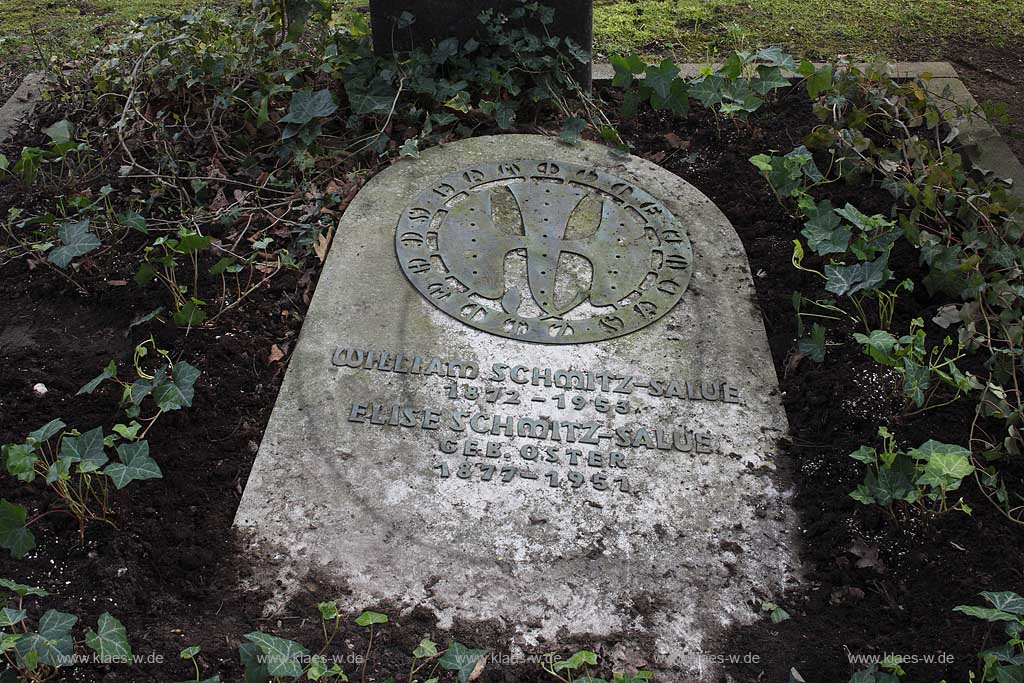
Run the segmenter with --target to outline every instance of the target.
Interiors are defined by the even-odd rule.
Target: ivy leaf
[[[848,202],[843,208],[835,209],[835,213],[845,218],[856,227],[865,232],[869,232],[884,227],[889,227],[893,224],[881,215],[868,216]]]
[[[445,670],[458,672],[459,683],[468,683],[472,675],[481,671],[486,663],[484,656],[489,651],[485,649],[472,649],[454,641],[438,661],[439,665]]]
[[[769,173],[773,171],[772,157],[764,153],[750,157],[749,162],[761,171],[765,173]]]
[[[176,253],[185,254],[193,254],[209,248],[212,243],[212,238],[208,236],[202,235],[194,231],[180,231],[177,243],[173,248]]]
[[[62,440],[60,458],[79,463],[79,472],[91,472],[97,470],[109,461],[104,450],[104,437],[102,427],[97,427],[79,436],[66,437]]]
[[[28,441],[34,444],[38,444],[46,441],[62,430],[66,425],[61,419],[54,419],[38,429],[32,432],[28,436]]]
[[[301,676],[304,668],[298,658],[309,656],[309,651],[297,642],[278,638],[262,632],[252,632],[245,635],[246,639],[257,645],[264,656],[263,660],[268,674],[273,677],[284,677],[297,678]]]
[[[517,114],[516,107],[503,100],[497,103],[494,114],[496,123],[501,130],[510,130],[515,122]]]
[[[66,268],[73,259],[91,252],[100,247],[102,243],[93,233],[89,232],[90,221],[88,219],[78,222],[65,224],[57,231],[61,246],[51,251],[48,256],[48,260],[61,269]]]
[[[163,366],[157,370],[152,380],[141,378],[137,379],[131,386],[125,389],[124,399],[131,404],[135,409],[135,415],[128,415],[133,418],[138,415],[138,407],[144,399],[152,393],[155,386],[165,381],[167,372],[167,366]]]
[[[240,645],[239,650],[239,657],[244,669],[244,683],[268,683],[270,680],[270,675],[267,670],[265,658],[260,647],[255,642],[248,642]]]
[[[572,117],[566,120],[560,135],[561,142],[573,146],[578,145],[581,139],[581,133],[586,129],[588,124],[586,120],[579,117]]]
[[[711,75],[690,83],[689,94],[696,99],[706,108],[713,108],[722,102],[722,91],[724,83],[724,79],[720,76],[716,75]]]
[[[961,605],[954,608],[954,611],[962,613],[989,622],[1018,622],[1018,616],[1008,613],[1003,610],[974,606]]]
[[[830,89],[833,83],[833,69],[831,65],[826,65],[807,76],[806,84],[807,92],[812,99],[817,99],[820,94]],[[801,73],[807,73],[807,71],[801,64]]]
[[[876,477],[872,471],[866,477],[865,482],[871,492],[876,503],[883,506],[887,506],[896,501],[906,500],[915,490],[910,474],[905,465],[889,468],[882,468]]]
[[[865,446],[861,446],[858,450],[850,454],[849,457],[863,463],[870,465],[874,465],[877,460],[877,452],[875,448]]]
[[[925,394],[930,385],[930,378],[931,372],[929,367],[916,364],[910,357],[905,357],[903,370],[904,378],[904,382],[903,391],[914,403],[918,408],[923,407],[926,399]]]
[[[56,122],[42,131],[45,134],[49,137],[52,142],[60,144],[72,141],[74,134],[74,129],[72,124],[66,118]]]
[[[381,114],[387,114],[395,102],[396,92],[390,84],[378,80],[374,82],[371,88],[367,89],[363,88],[354,80],[350,80],[345,86],[350,106],[353,113],[358,115]]]
[[[17,609],[6,607],[0,610],[0,628],[6,628],[11,627],[23,621],[27,615],[27,611],[23,609]]]
[[[469,113],[471,110],[469,93],[462,91],[453,96],[444,103],[444,107],[463,113]]]
[[[616,54],[611,56],[609,60],[615,71],[615,75],[612,83],[613,87],[622,88],[626,88],[633,84],[634,76],[643,73],[646,67],[643,61],[638,56],[633,54],[625,56]]]
[[[753,80],[751,86],[756,93],[763,96],[774,90],[787,87],[791,84],[788,78],[783,75],[780,67],[776,66],[760,65],[757,69],[758,75],[757,79]]]
[[[116,424],[114,425],[113,430],[117,435],[129,441],[134,441],[138,436],[142,426],[139,422],[133,420],[130,424],[126,425],[122,423]]]
[[[99,618],[96,631],[89,630],[86,634],[86,643],[88,647],[95,651],[102,662],[118,662],[130,660],[132,653],[130,645],[127,639],[125,629],[121,622],[105,611]]]
[[[765,62],[768,67],[776,67],[793,72],[797,72],[797,66],[792,55],[785,52],[778,46],[771,46],[773,47],[763,48],[753,55],[753,59],[757,61]]]
[[[122,213],[118,214],[118,220],[124,225],[145,235],[149,235],[146,219],[140,213],[133,211],[127,211]]]
[[[950,491],[959,488],[962,479],[973,473],[975,469],[966,457],[952,453],[941,453],[933,456],[929,459],[923,475],[919,478],[918,483],[928,485]]]
[[[813,155],[806,146],[800,145],[784,156],[785,164],[788,168],[796,169],[810,180],[815,183],[823,182],[825,179],[824,175],[817,166],[814,160]]]
[[[669,99],[665,103],[657,96],[652,97],[652,105],[656,109],[661,110],[667,106],[673,113],[679,116],[685,116],[689,111],[689,88],[685,81],[681,79],[676,79],[672,86]]]
[[[568,659],[555,662],[553,666],[554,671],[559,672],[567,669],[575,671],[585,665],[597,666],[597,656],[595,652],[584,650],[576,652]]]
[[[325,88],[314,93],[309,90],[298,91],[292,95],[288,114],[280,119],[278,123],[289,123],[301,126],[315,119],[329,116],[337,111],[337,106],[330,91]]]
[[[982,592],[981,595],[991,604],[997,609],[1014,614],[1024,616],[1024,598],[1013,592]]]
[[[852,235],[851,231],[842,224],[842,220],[835,212],[830,201],[824,200],[808,212],[809,219],[800,233],[806,237],[810,248],[821,256],[832,253],[845,253]]]
[[[458,54],[459,42],[457,38],[451,37],[443,40],[435,47],[431,54],[431,60],[436,64],[444,64],[457,54]]]
[[[203,307],[206,303],[193,297],[186,303],[172,317],[175,324],[180,327],[190,327],[202,324],[207,319],[207,315]]]
[[[56,634],[52,637],[42,633],[27,633],[15,643],[14,649],[20,661],[26,663],[34,659],[37,665],[44,665],[54,668],[58,668],[71,665],[73,661],[74,645],[72,637],[68,634]]]
[[[117,448],[117,452],[122,462],[108,464],[104,471],[113,481],[117,489],[122,489],[132,481],[162,478],[162,473],[158,465],[149,455],[149,444],[145,439],[137,442],[121,444]]]
[[[149,262],[143,262],[133,277],[134,282],[141,287],[155,280],[157,276],[157,271]]]
[[[76,395],[87,394],[91,394],[101,383],[117,375],[117,368],[116,361],[112,360],[99,375],[95,377],[79,389]]]
[[[825,289],[839,296],[848,296],[863,290],[869,290],[876,289],[890,279],[892,274],[887,267],[887,257],[883,255],[874,261],[850,265],[838,264],[825,265],[824,272],[826,279]]]
[[[321,618],[325,621],[337,619],[339,615],[337,601],[326,601],[318,603],[318,610],[321,614]]]
[[[23,482],[29,483],[34,481],[36,474],[35,467],[39,459],[33,446],[28,443],[24,444],[7,444],[1,448],[6,469],[9,474],[16,477]]]
[[[0,499],[0,546],[8,550],[15,559],[22,559],[35,545],[35,539],[33,534],[26,526],[27,512],[24,507],[11,503],[4,499]],[[19,590],[25,587],[20,584],[7,584],[0,582],[0,586],[6,587],[20,595],[25,596]]]
[[[173,366],[173,378],[166,378],[157,384],[152,390],[153,397],[161,411],[167,412],[179,410],[185,407],[191,407],[194,397],[194,385],[201,373],[199,369],[181,360]]]
[[[48,466],[45,480],[48,484],[52,484],[59,480],[64,481],[70,481],[71,469],[74,461],[64,457],[60,457]]]
[[[678,67],[669,59],[664,59],[660,65],[648,65],[646,68],[646,77],[643,82],[643,86],[650,89],[661,98],[666,101],[670,99],[673,84],[676,80],[680,72]]]
[[[643,100],[638,91],[634,90],[626,91],[623,101],[622,114],[624,118],[632,118],[636,115]]]
[[[816,322],[812,328],[810,336],[800,340],[798,347],[799,351],[809,357],[814,361],[820,363],[824,361],[826,353],[826,349],[825,328]]]
[[[47,638],[68,635],[79,619],[75,615],[50,609],[41,618],[39,622],[38,630],[40,634]]]
[[[892,355],[898,343],[897,339],[889,332],[882,330],[873,330],[869,336],[858,333],[854,334],[855,340],[860,344],[865,347],[865,351],[872,359],[881,364],[889,366],[895,366],[896,362]]]
[[[413,650],[413,657],[416,659],[432,658],[438,655],[437,644],[429,639],[422,639],[418,646]]]
[[[399,149],[400,155],[404,158],[410,158],[414,159],[419,157],[420,153],[417,138],[408,138]]]
[[[911,451],[910,455],[916,459],[926,461],[922,476],[918,479],[918,484],[923,484],[947,490],[954,490],[959,487],[961,480],[974,472],[975,468],[970,462],[970,451],[960,446],[945,444],[934,440],[930,440],[918,448]]]
[[[863,280],[861,288],[865,290],[872,290],[877,289],[888,282],[892,278],[893,274],[888,268],[888,254],[883,254],[875,260],[863,264]]]
[[[212,275],[222,275],[227,272],[231,272],[231,268],[236,265],[236,259],[232,257],[223,257],[218,260],[216,264],[209,269],[209,273]]]
[[[371,611],[364,611],[355,621],[356,624],[363,627],[379,624],[387,623],[389,619],[387,615]]]
[[[410,27],[414,23],[416,19],[415,15],[407,11],[403,11],[399,17],[397,27],[400,30],[404,30]]]
[[[35,596],[42,597],[46,597],[50,594],[43,589],[18,583],[8,579],[0,578],[0,587],[4,588],[14,593],[20,597]]]

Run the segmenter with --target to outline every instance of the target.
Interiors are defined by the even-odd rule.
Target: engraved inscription
[[[439,396],[453,402],[447,407],[415,405],[399,401],[385,402],[376,397],[356,397],[347,408],[347,422],[404,431],[436,433],[439,454],[460,459],[435,461],[432,466],[440,478],[505,484],[525,480],[570,491],[589,490],[638,495],[645,489],[643,472],[632,472],[631,452],[700,455],[719,452],[719,437],[695,425],[643,425],[641,411],[630,396],[643,395],[657,398],[740,404],[740,391],[732,383],[653,378],[588,369],[556,369],[497,363],[483,369],[473,362],[406,352],[338,347],[332,355],[332,365],[341,368],[441,378]],[[533,405],[540,412],[529,414]]]

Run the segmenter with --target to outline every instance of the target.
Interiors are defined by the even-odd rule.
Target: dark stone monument
[[[478,17],[485,9],[495,9],[507,14],[519,4],[516,0],[370,0],[370,7],[373,41],[377,54],[406,51],[415,47],[429,48],[433,44],[450,37],[465,40],[477,34],[480,28]],[[555,10],[554,21],[547,29],[551,34],[570,39],[588,52],[592,52],[592,31],[593,21],[592,0],[545,0],[542,4]],[[583,87],[589,88],[591,81],[591,64],[586,64],[576,69],[575,77]],[[399,29],[401,15],[406,12],[412,14],[416,20],[410,25]],[[542,32],[544,27],[537,26],[538,32]]]

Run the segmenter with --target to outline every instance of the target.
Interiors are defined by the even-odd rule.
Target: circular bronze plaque
[[[396,229],[396,251],[403,271],[415,288],[434,305],[467,325],[500,336],[535,343],[562,344],[594,342],[633,333],[666,315],[679,301],[689,284],[693,252],[686,232],[669,210],[643,189],[601,170],[557,161],[518,160],[477,166],[452,174],[421,193],[405,211]]]

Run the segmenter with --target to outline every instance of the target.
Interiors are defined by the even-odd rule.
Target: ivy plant
[[[80,538],[84,538],[85,528],[90,521],[113,524],[109,498],[109,484],[120,490],[133,482],[162,477],[161,469],[149,454],[149,444],[145,439],[124,437],[119,433],[105,435],[101,426],[82,432],[71,429],[61,419],[55,419],[29,434],[24,442],[5,444],[1,449],[6,472],[26,485],[41,480],[60,499],[60,506],[29,519],[25,507],[0,499],[0,546],[8,550],[17,559],[23,558],[37,543],[30,528],[47,515],[60,513],[73,517],[79,526]]]
[[[895,369],[903,378],[903,390],[908,406],[912,404],[919,409],[933,408],[951,403],[964,394],[981,389],[981,385],[972,374],[961,371],[956,364],[964,357],[962,348],[947,336],[941,345],[927,346],[923,319],[917,318],[911,322],[909,334],[897,337],[885,330],[875,330],[867,335],[855,333],[854,338],[863,348],[865,353],[878,363]],[[954,390],[954,395],[940,405],[933,402],[940,386],[947,386]]]
[[[136,346],[133,357],[134,379],[120,379],[117,362],[112,360],[103,371],[80,388],[76,395],[91,394],[104,384],[111,381],[122,387],[121,403],[132,422],[128,425],[115,425],[114,430],[120,436],[130,440],[145,435],[161,415],[191,407],[195,396],[195,384],[201,374],[199,369],[185,361],[172,361],[168,352],[159,348],[154,339],[150,339]],[[143,416],[144,407],[155,411],[151,415]],[[153,368],[146,368],[148,359],[154,360]],[[144,430],[139,422],[145,425]]]
[[[95,629],[87,629],[81,638],[76,638],[74,633],[79,617],[50,608],[33,624],[24,600],[30,597],[46,598],[50,593],[42,589],[22,584],[6,579],[0,579],[0,589],[4,597],[4,606],[0,613],[0,652],[7,666],[7,672],[0,677],[5,683],[9,680],[36,683],[54,679],[61,669],[74,666],[77,649],[86,648],[92,650],[97,661],[106,664],[126,664],[131,662],[132,652],[124,626],[106,611],[100,615]]]
[[[977,655],[981,661],[981,671],[976,679],[980,683],[1015,683],[1024,679],[1024,598],[1013,592],[984,592],[980,594],[990,606],[986,607],[963,605],[955,607],[954,611],[994,624],[1003,624],[1007,642],[983,651]]]
[[[849,455],[852,459],[864,464],[866,468],[865,480],[849,496],[865,505],[878,505],[893,514],[894,506],[903,502],[935,517],[956,509],[969,515],[972,509],[960,498],[951,503],[950,494],[958,490],[964,479],[972,475],[975,469],[970,460],[970,451],[960,446],[929,440],[917,448],[903,451],[897,447],[895,437],[883,426],[878,433],[882,440],[882,448],[863,446]]]
[[[582,650],[565,659],[558,658],[553,654],[547,656],[542,664],[544,671],[557,680],[563,683],[645,683],[653,680],[653,672],[642,670],[634,674],[614,673],[610,682],[606,679],[593,676],[591,667],[598,667],[598,656],[594,651]]]

